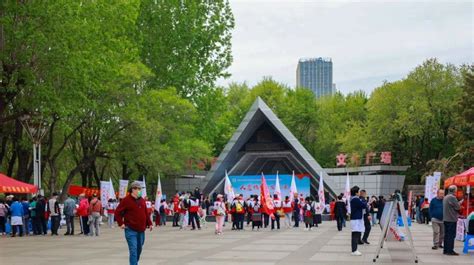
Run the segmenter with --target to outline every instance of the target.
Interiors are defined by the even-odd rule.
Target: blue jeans
[[[142,247],[144,243],[145,239],[145,233],[143,232],[138,232],[130,228],[126,227],[125,230],[125,236],[128,244],[129,252],[129,261],[130,265],[137,265],[142,251]]]

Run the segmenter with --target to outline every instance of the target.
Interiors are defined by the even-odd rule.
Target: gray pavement
[[[374,264],[372,260],[376,249],[376,244],[381,233],[379,227],[373,227],[369,240],[372,244],[360,246],[359,250],[364,254],[359,257],[350,256],[350,228],[344,228],[342,232],[337,231],[335,222],[325,222],[313,231],[306,231],[302,228],[296,229],[283,229],[279,231],[262,230],[257,232],[248,228],[244,231],[231,231],[228,223],[222,236],[214,235],[213,223],[209,223],[207,228],[197,231],[186,230],[180,231],[169,226],[158,228],[146,234],[146,241],[140,264],[176,264],[207,265],[237,264],[241,265],[300,264],[352,264]],[[60,237],[42,236],[15,238],[0,237],[0,264],[33,264],[37,265],[76,264],[87,265],[128,264],[128,251],[123,232],[118,228],[110,229],[103,225],[100,237],[62,236],[64,229],[60,229]],[[411,228],[415,240],[414,244],[419,260],[419,264],[474,264],[474,252],[467,255],[462,254],[462,242],[456,241],[455,251],[459,252],[461,256],[455,257],[442,255],[442,250],[432,250],[432,237],[431,226],[415,224]],[[407,242],[387,242],[376,264],[414,264],[409,247]]]

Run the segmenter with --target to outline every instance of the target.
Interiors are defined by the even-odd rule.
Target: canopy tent
[[[471,167],[470,169],[464,172],[449,178],[445,180],[444,185],[445,189],[451,185],[462,186],[474,186],[474,167]]]
[[[37,187],[33,185],[16,180],[5,175],[0,173],[0,193],[33,193],[33,194],[37,192]]]

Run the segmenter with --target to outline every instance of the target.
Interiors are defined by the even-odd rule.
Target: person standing
[[[38,222],[39,232],[39,234],[47,235],[47,225],[46,210],[47,206],[46,205],[46,201],[43,195],[38,195],[38,197],[36,205],[36,214]]]
[[[430,201],[429,203],[428,198],[425,198],[422,204],[421,205],[421,209],[423,217],[423,222],[427,224],[428,225],[430,220],[429,209],[430,205]]]
[[[11,225],[12,237],[15,237],[17,229],[18,231],[19,229],[19,236],[22,237],[23,235],[23,208],[22,204],[17,200],[19,199],[15,197],[14,196],[12,200],[13,202],[10,207],[11,219]]]
[[[372,226],[376,225],[377,221],[377,219],[376,217],[378,212],[377,203],[377,198],[376,196],[372,196],[369,203],[370,209],[371,220]]]
[[[88,200],[85,196],[85,194],[80,194],[78,199],[79,201],[79,206],[77,210],[77,214],[78,214],[80,220],[81,230],[81,234],[83,234],[86,236],[88,236],[90,232],[88,220],[89,220],[89,216],[88,211],[90,205]]]
[[[191,195],[190,200],[189,215],[190,221],[192,225],[192,230],[195,230],[197,225],[198,230],[201,230],[199,216],[198,218],[198,213],[200,206],[199,199]]]
[[[29,208],[31,221],[32,221],[32,225],[33,235],[39,235],[40,233],[39,223],[36,214],[36,209],[37,199],[38,198],[34,197],[30,200]]]
[[[100,219],[103,214],[103,207],[101,201],[98,199],[97,194],[93,194],[93,198],[90,202],[88,211],[89,217],[90,226],[89,230],[90,232],[90,236],[94,236],[94,229],[95,231],[95,235],[99,237],[99,229]]]
[[[6,218],[8,213],[8,209],[3,198],[0,198],[0,235],[5,235],[6,233]]]
[[[47,204],[48,212],[51,218],[51,236],[55,235],[58,236],[58,232],[60,221],[60,210],[59,203],[57,200],[58,193],[54,192],[51,197]]]
[[[262,208],[258,198],[255,198],[255,200],[253,208],[252,223],[252,229],[253,231],[256,226],[257,228],[257,232],[262,226]]]
[[[303,213],[305,226],[307,231],[311,231],[312,230],[313,222],[313,214],[314,210],[312,207],[309,196],[305,198],[305,203],[303,207]]]
[[[69,197],[65,200],[64,205],[63,212],[65,216],[66,222],[67,232],[66,230],[65,236],[70,235],[74,235],[74,218],[76,211],[76,204],[75,200],[70,197]]]
[[[274,194],[273,199],[273,205],[275,213],[274,212],[274,217],[271,221],[271,228],[273,231],[275,227],[275,223],[276,221],[278,231],[280,228],[280,218],[283,212],[282,207],[282,203],[277,194]]]
[[[292,203],[290,200],[289,196],[286,196],[284,201],[282,204],[282,208],[285,215],[285,220],[284,220],[287,228],[291,228],[292,211],[293,211]]]
[[[364,226],[365,230],[361,241],[359,241],[359,244],[371,244],[368,242],[368,238],[371,230],[371,225],[370,206],[366,200],[367,196],[366,192],[365,190],[361,190],[360,193],[360,198],[362,201],[366,206],[366,207],[363,211]]]
[[[343,223],[343,219],[344,221],[347,215],[347,209],[346,204],[343,200],[342,194],[337,197],[337,200],[334,207],[335,217],[336,218],[338,231],[342,231]]]
[[[134,181],[131,185],[129,193],[120,203],[117,208],[115,213],[118,225],[124,230],[126,240],[128,245],[129,253],[129,265],[137,265],[140,258],[145,239],[145,231],[148,227],[151,232],[153,227],[150,217],[147,211],[145,200],[141,197],[141,182]]]
[[[293,209],[294,226],[292,227],[296,228],[300,226],[299,225],[300,217],[299,219],[300,213],[300,203],[297,194],[294,194]]]
[[[429,208],[429,215],[431,216],[433,235],[433,245],[432,249],[435,250],[439,248],[443,248],[442,243],[444,240],[444,234],[443,211],[443,205],[444,191],[443,189],[439,189],[436,197],[431,200]]]
[[[214,213],[213,213],[216,218],[216,223],[215,234],[220,235],[222,234],[223,230],[223,226],[225,218],[226,213],[226,209],[225,205],[223,201],[223,196],[222,194],[218,194],[214,203]]]
[[[456,229],[458,217],[458,212],[461,208],[459,203],[455,195],[458,188],[454,185],[450,185],[448,189],[448,195],[445,196],[443,200],[443,220],[445,232],[443,254],[448,255],[453,255],[455,256],[460,255],[454,251],[454,242],[456,234]]]
[[[162,226],[166,226],[166,219],[168,208],[168,206],[165,199],[162,199],[161,202],[159,209],[159,219],[160,217],[159,224]]]
[[[365,231],[365,227],[363,217],[363,212],[367,207],[366,203],[360,199],[359,194],[359,186],[355,186],[351,188],[351,197],[350,204],[351,212],[350,214],[351,220],[350,222],[352,231],[351,238],[351,245],[352,251],[351,255],[356,256],[360,256],[363,254],[357,250],[359,242],[361,238],[361,234]]]
[[[23,196],[21,203],[23,207],[23,229],[24,233],[26,236],[30,235],[29,226],[30,216],[30,212],[29,208],[30,206],[28,201],[25,196],[24,198]]]
[[[311,207],[313,211],[313,227],[318,227],[318,225],[322,223],[322,215],[324,211],[325,207],[325,205],[321,202],[320,201],[319,196],[316,196],[314,201],[311,202]]]
[[[114,219],[115,211],[117,207],[117,203],[115,199],[109,199],[108,203],[107,204],[107,210],[108,224],[109,228],[113,228],[114,226]]]

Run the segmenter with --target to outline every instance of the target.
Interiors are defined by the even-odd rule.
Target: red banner
[[[100,193],[99,189],[90,188],[74,185],[70,185],[68,192],[68,194],[74,196],[78,196],[83,193],[84,193],[86,197],[90,197],[91,196],[95,193],[95,194],[99,195]]]
[[[261,204],[263,208],[263,212],[271,216],[272,220],[274,218],[273,213],[274,213],[273,202],[271,197],[270,196],[269,190],[264,176],[262,172],[261,181]]]

